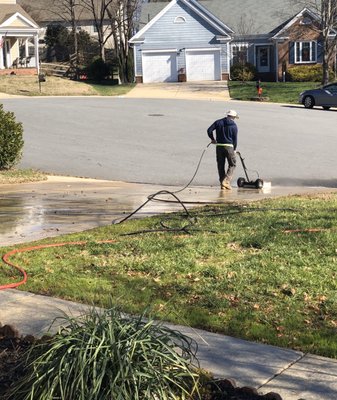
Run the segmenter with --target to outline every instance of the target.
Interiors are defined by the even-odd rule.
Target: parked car
[[[299,103],[304,105],[305,108],[312,108],[315,106],[322,106],[326,111],[332,107],[337,107],[337,82],[335,82],[324,86],[320,88],[309,90],[307,90],[301,93],[299,99]]]

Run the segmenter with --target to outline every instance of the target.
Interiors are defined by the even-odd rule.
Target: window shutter
[[[318,63],[322,63],[323,61],[323,43],[320,41],[318,41],[317,44],[317,61]]]
[[[316,50],[317,44],[316,42],[312,42],[312,61],[316,61]]]
[[[289,42],[289,64],[293,64],[295,63],[294,50],[294,42]]]

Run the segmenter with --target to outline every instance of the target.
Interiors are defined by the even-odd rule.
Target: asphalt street
[[[303,106],[230,101],[223,102],[161,99],[102,98],[92,98],[45,98],[12,98],[3,100],[4,108],[14,112],[18,121],[23,122],[25,146],[21,167],[26,168],[30,167],[57,174],[132,182],[171,185],[185,185],[194,173],[201,155],[209,142],[205,131],[214,120],[222,117],[227,109],[235,109],[239,114],[239,149],[245,159],[251,178],[256,178],[258,172],[260,177],[277,185],[289,186],[293,185],[337,187],[335,150],[337,146],[337,110],[325,111],[321,109],[306,110]],[[205,153],[193,185],[212,185],[217,183],[214,146],[210,146]],[[243,176],[243,170],[239,162],[235,177]]]

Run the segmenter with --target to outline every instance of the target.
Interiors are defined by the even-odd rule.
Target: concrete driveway
[[[162,83],[137,84],[125,97],[130,98],[152,98],[175,99],[197,100],[226,101],[230,100],[229,92],[228,88],[227,81],[198,81],[200,82]]]
[[[124,218],[148,200],[148,196],[163,190],[176,191],[182,189],[178,187],[131,183],[56,176],[49,176],[47,181],[19,184],[0,185],[0,247],[53,237],[65,234],[79,232],[101,226],[106,226]],[[187,208],[211,204],[222,204],[236,202],[247,202],[295,194],[309,194],[327,192],[326,188],[270,187],[266,186],[263,190],[247,189],[234,189],[230,191],[222,191],[217,187],[205,186],[193,186],[176,194]],[[162,194],[158,197],[164,201],[153,201],[148,203],[135,214],[132,218],[140,218],[175,211],[181,211],[182,207],[171,194]]]

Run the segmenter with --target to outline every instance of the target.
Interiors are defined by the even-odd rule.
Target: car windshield
[[[327,90],[335,94],[337,93],[337,83],[335,84],[330,84],[323,87],[324,90]]]

